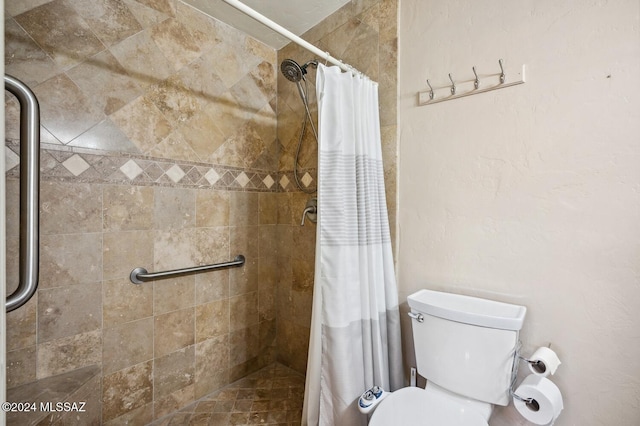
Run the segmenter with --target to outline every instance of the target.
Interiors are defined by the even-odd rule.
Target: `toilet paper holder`
[[[539,403],[533,398],[524,398],[517,395],[513,389],[513,384],[510,389],[510,393],[513,398],[518,400],[524,402],[527,407],[531,410],[533,411],[537,411],[541,408],[540,407]]]
[[[515,351],[516,356],[514,362],[511,386],[509,390],[510,394],[513,398],[525,403],[528,408],[533,411],[537,411],[541,408],[539,404],[534,398],[523,398],[515,393],[514,388],[517,376],[518,368],[517,360],[521,360],[527,362],[536,373],[543,374],[546,370],[546,365],[539,360],[532,360],[520,355],[520,350],[523,342],[519,341]],[[548,348],[551,348],[551,343],[549,343]]]
[[[518,355],[517,354],[518,358],[519,359],[528,363],[535,372],[541,374],[545,373],[546,369],[547,368],[545,364],[539,360],[532,360],[524,357],[519,354]],[[548,347],[552,346],[549,343]]]

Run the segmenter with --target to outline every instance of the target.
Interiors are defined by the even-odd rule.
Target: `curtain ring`
[[[456,88],[455,83],[452,78],[451,74],[449,72],[449,77],[452,84],[451,89],[451,94],[454,95],[456,94]]]

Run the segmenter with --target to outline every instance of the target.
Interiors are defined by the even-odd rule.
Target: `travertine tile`
[[[119,371],[115,373],[103,376],[103,421],[107,422],[153,401],[153,361],[148,361]]]
[[[230,225],[235,226],[257,225],[259,222],[259,209],[258,194],[249,192],[230,192]]]
[[[214,271],[197,274],[195,278],[196,282],[196,305],[226,298],[229,296],[229,270],[212,270]]]
[[[41,343],[37,345],[37,378],[43,378],[67,372],[91,365],[100,365],[102,360],[102,334],[101,330],[95,330],[90,332],[84,333],[49,341],[45,343]]]
[[[140,89],[133,78],[128,75],[123,67],[109,51],[105,50],[99,53],[82,63],[69,70],[67,74],[97,106],[99,106],[106,115],[110,115],[142,94]]]
[[[52,340],[88,332],[101,328],[102,320],[102,283],[82,284],[39,290],[38,299],[38,343],[43,343]]]
[[[195,225],[196,211],[196,192],[193,190],[179,188],[159,187],[154,189],[154,219],[153,221],[155,229],[172,229],[191,228]]]
[[[102,280],[102,233],[87,233],[85,234],[42,235],[40,246],[40,273],[39,288],[47,288],[86,283],[98,282]]]
[[[199,57],[202,53],[203,48],[208,48],[203,42],[206,38],[200,31],[194,30],[188,27],[176,19],[168,19],[153,28],[151,32],[151,36],[166,58],[170,60],[175,71],[179,70]]]
[[[106,46],[112,45],[140,31],[142,28],[126,5],[122,0],[72,0],[73,8],[82,16],[93,32]]]
[[[9,351],[36,345],[37,321],[37,303],[38,297],[37,292],[27,303],[20,308],[7,313],[6,318],[6,349]]]
[[[43,126],[65,145],[78,136],[103,120],[105,116],[101,110],[66,75],[61,74],[44,82],[35,88],[34,92],[39,99],[47,99],[46,103],[41,103],[41,122]]]
[[[60,71],[58,66],[33,40],[12,18],[5,21],[5,71],[9,74],[17,77],[26,84],[32,87],[52,77]],[[6,2],[6,8],[10,4],[19,2]]]
[[[231,332],[229,341],[230,349],[230,358],[229,362],[231,367],[239,365],[252,358],[257,357],[259,350],[259,326],[257,323],[250,327],[238,329]]]
[[[151,231],[124,231],[120,232],[109,232],[103,234],[103,279],[107,280],[123,278],[128,278],[132,270],[137,267],[142,267],[152,271],[154,250],[154,233]]]
[[[82,184],[70,184],[51,182],[41,182],[41,234],[81,233],[100,232],[102,228],[102,198],[101,189],[98,185]]]
[[[229,193],[215,190],[209,190],[205,191],[196,191],[196,227],[228,226],[230,217],[230,206]]]
[[[128,38],[117,44],[110,47],[110,51],[123,66],[128,74],[133,78],[138,86],[144,89],[169,77],[174,70],[155,43],[152,38],[149,30],[144,30]]]
[[[127,322],[153,316],[153,285],[149,283],[138,285],[132,284],[127,276],[113,280],[108,280],[103,282],[103,326],[108,327]]]
[[[153,225],[153,221],[154,189],[149,187],[113,185],[107,185],[103,187],[103,226],[105,231],[118,231],[143,230],[152,229]]]
[[[128,367],[153,359],[153,319],[149,317],[141,320],[120,324],[110,328],[105,328],[103,332],[103,374],[109,374]]]
[[[194,384],[195,360],[195,346],[191,345],[174,352],[155,358],[154,363],[154,398],[156,401],[190,385]]]
[[[258,295],[256,291],[238,296],[229,298],[230,320],[230,329],[234,331],[246,328],[257,324],[259,320],[258,315]]]
[[[196,344],[196,368],[195,372],[196,382],[196,397],[201,397],[229,383],[229,335],[225,334],[209,339],[205,340]]]
[[[157,315],[186,308],[193,307],[195,302],[195,275],[188,275],[179,277],[157,280],[147,285],[153,285],[154,293],[154,315]]]
[[[136,146],[141,152],[145,153],[151,150],[172,132],[172,128],[171,124],[151,101],[143,96],[141,96],[118,110],[109,116],[110,118]]]
[[[6,352],[6,385],[8,389],[27,383],[32,382],[36,380],[36,366],[37,362],[36,357],[36,346],[34,345]]]
[[[194,332],[195,320],[195,311],[193,307],[160,315],[154,318],[154,356],[157,358],[194,344],[195,340]]]
[[[88,24],[73,8],[70,3],[65,0],[55,0],[35,8],[15,17],[16,20],[29,34],[55,61],[61,68],[68,68],[97,53],[106,47],[95,36]]]
[[[195,328],[196,326],[195,338],[198,343],[211,338],[222,335],[226,335],[229,331],[229,299],[214,301],[196,306]]]
[[[160,12],[169,16],[174,16],[176,12],[176,3],[170,0],[137,0],[142,4],[146,5],[148,7],[156,10]]]

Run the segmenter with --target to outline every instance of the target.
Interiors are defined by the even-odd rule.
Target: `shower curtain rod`
[[[285,37],[302,47],[331,63],[336,65],[344,71],[366,76],[365,74],[357,70],[357,69],[330,55],[329,52],[323,51],[314,45],[310,43],[273,21],[238,0],[224,0],[226,3],[265,25]]]

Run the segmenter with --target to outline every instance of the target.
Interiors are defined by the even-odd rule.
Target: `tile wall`
[[[296,189],[292,173],[294,144],[297,140],[302,109],[295,86],[279,76],[278,63],[287,56],[304,63],[310,55],[290,45],[279,53],[175,0],[64,0],[5,1],[5,70],[30,85],[40,100],[42,113],[41,270],[40,291],[25,307],[8,314],[8,388],[96,363],[102,370],[103,424],[146,424],[276,360],[304,373],[305,369],[313,283],[315,225],[298,226],[308,195]],[[304,36],[380,81],[381,117],[391,224],[395,217],[395,150],[396,0],[351,2]],[[154,271],[227,260],[240,252],[248,258],[244,268],[213,272],[135,286],[128,281],[129,270],[140,265]],[[18,193],[17,103],[7,96],[7,206],[17,206]],[[315,187],[315,140],[305,139],[300,172],[305,189]],[[8,254],[17,252],[17,209],[8,209]],[[7,270],[9,283],[17,283],[17,258],[11,257]],[[310,96],[315,97],[311,79]]]

